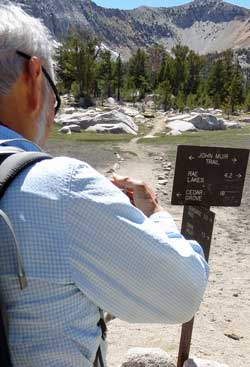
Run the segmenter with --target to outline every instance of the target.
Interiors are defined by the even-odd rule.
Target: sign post
[[[183,215],[181,232],[186,239],[190,239],[195,240],[201,245],[204,252],[205,258],[208,262],[212,236],[215,214],[207,208],[195,206],[185,206],[184,209]],[[184,362],[188,359],[191,345],[192,334],[194,321],[194,317],[190,321],[182,325],[181,337],[180,341],[179,352],[178,356],[177,367],[182,367]]]
[[[211,147],[189,146],[179,145],[177,152],[176,164],[171,205],[184,205],[182,224],[181,232],[185,238],[195,240],[200,244],[203,249],[206,260],[208,261],[212,236],[215,214],[209,210],[210,206],[240,206],[249,155],[249,150],[245,149],[236,149],[217,147]],[[190,350],[194,318],[182,326],[177,367],[183,367],[184,362],[188,359]]]
[[[208,262],[209,257],[209,253],[212,239],[212,235],[215,217],[215,214],[207,208],[199,206],[184,206],[181,232],[184,237],[188,240],[194,240],[198,242],[201,246],[204,252],[205,258]]]

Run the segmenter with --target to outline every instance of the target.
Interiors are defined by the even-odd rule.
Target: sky
[[[160,7],[160,6],[164,7],[177,6],[191,1],[185,0],[133,0],[93,0],[96,4],[105,7],[111,8],[130,9],[144,5],[155,7]],[[227,2],[244,7],[250,9],[250,0],[228,0],[225,2]]]

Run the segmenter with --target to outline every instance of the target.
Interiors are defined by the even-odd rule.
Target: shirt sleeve
[[[208,266],[197,243],[194,247],[179,233],[171,216],[166,212],[156,213],[149,218],[131,204],[128,198],[107,179],[85,163],[81,162],[77,164],[73,171],[67,201],[65,213],[65,235],[69,244],[69,253],[70,263],[73,280],[82,292],[99,307],[119,318],[131,322],[155,322],[180,323],[190,320],[199,307],[206,286],[208,274]]]

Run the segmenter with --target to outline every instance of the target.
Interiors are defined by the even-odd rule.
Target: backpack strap
[[[44,159],[50,159],[53,157],[43,152],[26,152],[22,151],[24,152],[15,153],[8,156],[3,162],[0,166],[0,199],[2,198],[6,190],[11,183],[23,169],[28,167]],[[20,253],[19,245],[16,237],[14,229],[9,218],[6,213],[0,210],[0,217],[3,219],[12,235],[15,245],[17,260],[18,276],[20,287],[23,290],[27,285],[27,283]]]
[[[17,258],[17,265],[19,284],[21,289],[22,289],[26,288],[27,284],[27,280],[26,279],[21,257],[20,252],[19,244],[16,237],[14,229],[9,218],[6,213],[4,213],[1,209],[0,212],[0,216],[4,221],[8,228],[13,238],[15,245],[16,254]]]
[[[9,349],[5,332],[4,318],[3,317],[1,309],[0,310],[0,365],[6,367],[12,367],[10,356]]]
[[[32,165],[45,159],[50,159],[53,157],[48,154],[43,152],[22,152],[13,154],[4,160],[0,167],[0,199],[1,199],[9,185],[22,170]]]
[[[102,338],[105,342],[107,331],[107,327],[104,318],[104,314],[103,310],[99,308],[100,315],[100,319],[98,323],[97,324],[98,327],[100,327],[102,334]],[[94,363],[94,367],[105,367],[101,349],[101,343],[98,348],[96,353],[96,357]]]
[[[12,139],[0,139],[0,145],[2,145],[14,142],[22,142],[20,143],[25,142],[31,144],[36,147],[39,151],[40,152],[41,152],[41,148],[35,143],[30,141],[30,140],[23,138],[16,138]],[[12,144],[8,145],[6,146],[12,146],[10,145]]]
[[[9,146],[1,146],[0,144],[0,166],[2,162],[11,155],[16,153],[20,153],[23,152],[23,149],[15,147]]]
[[[8,146],[1,150],[0,155],[2,163],[0,165],[0,200],[8,187],[17,175],[25,168],[44,159],[49,159],[53,157],[43,152],[25,152],[19,148]],[[27,286],[27,282],[22,262],[19,245],[15,233],[14,229],[8,216],[0,208],[0,217],[3,219],[12,235],[14,241],[16,252],[19,284],[21,289],[23,289]],[[8,344],[5,332],[4,316],[2,312],[2,305],[0,300],[0,366],[10,367],[12,366]],[[8,141],[0,141],[1,144]]]

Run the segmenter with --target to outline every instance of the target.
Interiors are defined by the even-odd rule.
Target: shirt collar
[[[12,146],[20,148],[26,151],[41,151],[41,149],[36,145],[30,141],[25,139],[23,136],[7,127],[3,125],[0,125],[0,140],[16,139],[20,139],[21,140],[10,142],[5,142],[4,145]]]

